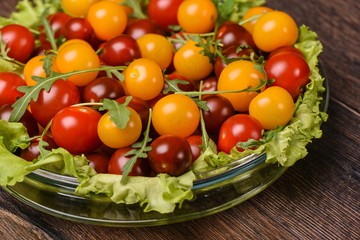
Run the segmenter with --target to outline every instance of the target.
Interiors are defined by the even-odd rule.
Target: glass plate
[[[113,203],[110,199],[105,196],[99,195],[94,195],[90,197],[84,197],[76,195],[74,191],[78,183],[74,178],[60,175],[41,170],[35,172],[28,175],[23,182],[5,188],[8,192],[21,201],[43,212],[62,218],[74,221],[99,225],[124,227],[137,226],[147,226],[162,225],[184,221],[199,218],[225,210],[234,206],[252,197],[269,186],[285,172],[287,168],[274,164],[265,163],[266,157],[265,153],[259,155],[251,155],[221,168],[225,169],[221,174],[215,174],[210,177],[195,181],[193,187],[194,198],[190,201],[185,201],[180,209],[177,207],[173,213],[163,214],[156,212],[152,212],[144,213],[142,208],[137,204],[132,205],[118,204]],[[324,85],[326,89],[323,95],[324,100],[321,107],[322,111],[326,112],[328,106],[329,96],[329,89],[327,80],[325,78]],[[325,76],[320,65],[320,75]],[[213,172],[218,172],[216,168]]]

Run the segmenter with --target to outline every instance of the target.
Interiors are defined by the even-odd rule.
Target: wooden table
[[[307,157],[294,165],[274,184],[253,198],[237,206],[223,212],[200,219],[187,222],[158,227],[134,228],[113,228],[82,224],[60,219],[35,210],[15,199],[2,189],[0,191],[0,239],[198,239],[360,239],[360,139],[359,135],[360,115],[360,16],[360,6],[358,0],[346,0],[342,1],[332,0],[296,0],[280,1],[268,0],[268,6],[289,13],[299,23],[304,23],[317,33],[324,46],[324,52],[320,57],[328,78],[331,91],[330,103],[328,112],[330,116],[328,122],[323,125],[323,138],[315,141],[308,146],[309,153]],[[0,16],[6,16],[13,8],[17,0],[9,0],[0,2]]]

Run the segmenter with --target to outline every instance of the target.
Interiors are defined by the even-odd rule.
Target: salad
[[[0,18],[0,86],[0,130],[0,186],[11,186],[24,180],[26,175],[40,168],[60,174],[76,177],[80,183],[75,192],[80,195],[105,194],[115,203],[140,204],[145,211],[172,212],[185,201],[194,198],[192,188],[194,180],[206,176],[207,171],[220,167],[252,154],[266,153],[266,163],[289,167],[307,155],[306,145],[322,135],[320,124],[327,119],[327,114],[320,111],[321,95],[325,90],[318,66],[318,56],[323,49],[315,33],[305,26],[298,27],[289,14],[262,6],[266,1],[236,0],[168,0],[168,6],[161,6],[158,0],[135,0],[79,1],[21,0],[9,18]],[[192,8],[200,9],[193,13]]]

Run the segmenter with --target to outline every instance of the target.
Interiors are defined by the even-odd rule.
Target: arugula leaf
[[[40,20],[41,18],[41,22],[44,27],[44,32],[45,30],[46,37],[49,41],[53,50],[56,52],[57,50],[57,46],[55,38],[55,33],[52,29],[50,25],[50,23],[47,19],[49,8],[46,8],[41,15]]]
[[[99,110],[101,111],[108,110],[108,113],[111,121],[114,122],[117,127],[121,129],[124,129],[127,125],[129,121],[130,117],[131,111],[125,107],[128,105],[132,98],[131,96],[130,96],[126,98],[125,103],[121,104],[114,100],[107,99],[103,99],[102,101],[103,105]]]
[[[115,69],[111,70],[107,70],[105,71],[107,75],[107,77],[112,78],[113,78],[113,75],[119,80],[122,82],[124,82],[125,78],[124,75],[118,70]]]
[[[185,85],[190,83],[184,80],[177,79],[171,80],[168,79],[166,75],[165,76],[165,82],[167,86],[163,91],[163,94],[167,94],[171,92],[180,92],[182,91],[179,87],[178,85],[180,84],[184,84]]]
[[[144,12],[142,6],[142,1],[140,0],[126,0],[122,2],[119,4],[127,6],[133,9],[133,13],[130,14],[130,17],[134,18],[141,19],[147,18],[147,16]]]
[[[200,53],[209,58],[209,62],[213,64],[215,60],[215,51],[213,50],[212,43],[212,39],[209,37],[208,37],[205,42],[201,36],[197,34],[191,34],[190,37],[193,41],[197,43],[196,46],[202,48],[202,49],[200,52]]]

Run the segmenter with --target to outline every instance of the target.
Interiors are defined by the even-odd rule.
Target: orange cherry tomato
[[[259,7],[254,7],[249,9],[245,14],[243,18],[243,21],[247,20],[256,15],[258,15],[273,11],[274,10],[268,7],[262,6],[257,6]],[[250,22],[243,24],[243,26],[246,30],[252,34],[253,32],[254,26],[257,21],[257,19]]]
[[[258,120],[266,130],[274,129],[279,126],[282,126],[288,123],[291,119],[293,115],[294,109],[294,104],[293,99],[289,92],[282,88],[277,86],[273,86],[268,88],[263,92],[257,95],[251,102],[249,108],[249,114]]]
[[[142,58],[148,58],[154,60],[159,65],[162,70],[166,69],[170,64],[172,62],[173,54],[172,48],[170,43],[167,39],[167,38],[161,35],[157,34],[149,33],[150,34],[146,34],[138,39],[137,40],[141,53]]]
[[[110,39],[123,33],[127,25],[127,15],[124,9],[121,5],[114,3],[116,2],[105,1],[101,1],[96,3],[91,6],[88,12],[87,19],[92,27],[94,31],[96,36],[100,39],[106,41]]]
[[[186,0],[181,3],[178,10],[177,14],[177,18],[180,26],[184,29],[185,32],[192,33],[202,33],[211,32],[214,27],[218,17],[217,10],[215,6],[212,1],[208,0]]]
[[[84,16],[88,11],[91,5],[100,0],[62,0],[62,6],[65,12],[69,13],[71,15],[79,17]]]
[[[244,60],[240,60],[231,63],[224,68],[219,78],[217,87],[218,91],[240,90],[257,87],[260,83],[260,78],[264,80],[265,79],[265,75],[261,73],[256,69],[254,67],[255,63],[248,61]],[[221,93],[220,95],[228,99],[231,103],[236,111],[247,112],[251,100],[259,93],[255,92],[242,92],[240,93]],[[261,90],[262,92],[265,88],[265,85]]]
[[[127,15],[129,15],[133,13],[133,9],[130,7],[125,5],[121,5],[124,9]],[[113,2],[120,4],[126,1],[127,0],[107,0]]]
[[[179,94],[172,94],[164,97],[159,100],[155,105],[153,109],[152,122],[155,129],[160,135],[165,135],[169,134],[184,137],[190,136],[197,128],[199,123],[200,115],[199,110],[195,102],[190,98],[186,96]]]
[[[61,45],[59,46],[58,51],[62,51],[60,50],[65,47],[74,43],[78,43],[86,45],[90,48],[92,49],[92,46],[87,42],[81,39],[70,39],[72,40],[68,40]]]
[[[90,48],[86,45],[81,43],[74,43],[60,49],[56,57],[56,65],[61,73],[66,73],[74,71],[86,70],[100,68],[100,62],[99,58],[94,50]],[[99,71],[95,71],[91,72],[83,73],[73,75],[68,78],[68,80],[73,82],[76,86],[85,86],[97,77]]]
[[[36,56],[31,59],[25,64],[24,71],[24,76],[27,86],[32,86],[37,84],[37,82],[31,78],[32,76],[45,77],[46,77],[45,71],[43,68],[44,61],[40,61],[46,57],[43,55],[41,56]],[[53,65],[51,69],[55,72],[59,72],[58,68],[56,66],[55,59],[53,59]]]
[[[259,18],[254,26],[253,33],[253,38],[255,43],[259,49],[266,52],[270,52],[278,48],[285,46],[289,46],[293,45],[296,41],[298,37],[298,28],[295,22],[292,17],[285,13],[280,11],[273,11],[265,14]]]

